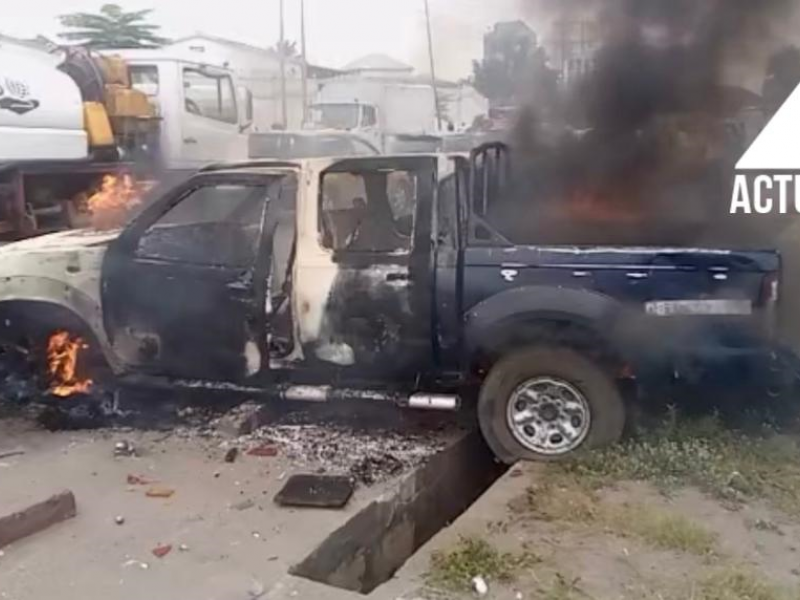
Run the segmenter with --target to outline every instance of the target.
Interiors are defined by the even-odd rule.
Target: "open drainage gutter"
[[[450,524],[480,497],[508,468],[504,465],[498,464],[478,432],[471,432],[434,457],[404,480],[392,497],[373,502],[328,537],[305,559],[290,570],[291,574],[342,589],[368,594],[385,582],[421,547],[443,528]]]

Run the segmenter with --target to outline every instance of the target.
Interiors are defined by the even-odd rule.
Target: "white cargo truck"
[[[437,135],[438,131],[435,96],[432,86],[426,84],[408,83],[379,78],[347,77],[327,81],[319,92],[310,112],[311,118],[307,128],[344,130],[358,133],[384,152],[392,152],[395,148],[398,137]]]
[[[249,126],[252,118],[252,100],[247,91],[237,87],[233,74],[228,70],[164,56],[157,51],[123,51],[101,56],[76,47],[48,54],[3,43],[0,47],[0,238],[13,239],[73,226],[81,207],[76,205],[99,186],[105,176],[130,171],[144,178],[160,180],[183,176],[214,162],[246,159]]]

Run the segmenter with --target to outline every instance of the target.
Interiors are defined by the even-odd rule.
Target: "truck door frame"
[[[125,321],[121,312],[115,308],[127,300],[118,296],[125,285],[119,280],[133,273],[132,268],[143,268],[161,261],[135,256],[139,241],[149,228],[199,189],[222,185],[238,185],[269,188],[277,183],[276,177],[292,176],[295,171],[285,170],[261,173],[245,172],[208,173],[199,175],[173,189],[163,199],[144,210],[119,237],[111,243],[103,262],[101,280],[104,328],[115,352],[129,371],[145,375],[162,375],[185,378],[184,374],[165,372],[162,364],[144,359],[137,360],[134,354],[144,352],[149,333],[157,340],[159,331],[143,331],[144,337],[140,340],[124,331]],[[221,268],[210,265],[197,265],[192,268],[200,276],[204,272],[218,279],[224,269],[232,272],[224,285],[224,293],[237,294],[242,308],[241,322],[258,351],[258,365],[248,365],[243,377],[233,376],[216,376],[212,372],[201,378],[211,381],[238,382],[245,379],[263,376],[269,365],[269,319],[266,311],[272,243],[275,228],[270,225],[274,217],[273,200],[265,198],[265,205],[261,215],[255,259],[251,266]],[[176,262],[177,269],[188,264]],[[158,290],[149,290],[156,295]]]
[[[403,344],[414,346],[415,372],[432,367],[433,353],[432,337],[433,333],[433,207],[436,201],[438,164],[436,157],[422,155],[418,157],[384,157],[310,161],[300,201],[297,257],[295,265],[295,313],[298,317],[297,338],[302,348],[303,367],[309,370],[335,370],[345,379],[354,378],[362,381],[377,376],[388,376],[400,358],[389,353],[384,357],[387,364],[359,363],[352,349],[339,352],[346,344],[341,344],[333,353],[338,353],[336,358],[324,357],[320,348],[344,332],[342,322],[335,323],[337,310],[350,303],[342,294],[346,295],[351,284],[347,277],[357,279],[372,269],[371,278],[379,277],[386,293],[392,288],[398,297],[408,290],[409,312],[404,315],[408,337],[399,339]],[[371,173],[380,171],[411,171],[421,174],[420,181],[425,190],[417,197],[412,246],[406,254],[370,251],[344,252],[325,247],[322,240],[322,180],[331,173]],[[357,308],[350,304],[350,312],[366,307],[377,297],[362,292],[359,299],[364,303]],[[396,369],[404,376],[410,374],[403,369]],[[376,308],[372,314],[381,314]]]

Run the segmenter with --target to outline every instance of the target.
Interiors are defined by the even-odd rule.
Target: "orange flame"
[[[136,182],[132,175],[126,174],[120,176],[108,174],[104,176],[99,190],[88,198],[87,203],[88,210],[91,215],[93,228],[102,229],[109,229],[121,226],[124,222],[129,210],[139,205],[144,186]]]
[[[72,337],[68,331],[56,331],[50,338],[47,346],[48,371],[51,384],[50,393],[61,398],[66,398],[75,394],[88,392],[94,382],[90,379],[80,379],[76,372],[78,357],[81,351],[87,349],[88,345],[79,337]]]

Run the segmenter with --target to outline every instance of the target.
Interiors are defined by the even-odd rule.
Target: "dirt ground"
[[[353,600],[362,596],[295,577],[287,573],[333,532],[377,498],[396,497],[400,482],[424,459],[449,446],[460,430],[455,423],[441,423],[420,433],[403,417],[391,412],[372,436],[317,415],[309,422],[273,423],[251,435],[236,438],[221,424],[148,431],[125,429],[49,433],[26,419],[0,418],[0,451],[19,448],[25,453],[0,460],[0,517],[67,488],[76,494],[79,516],[3,549],[0,555],[0,600],[85,599],[137,600],[148,597],[201,600],[317,598]],[[456,520],[415,553],[395,575],[367,597],[379,600],[459,600],[478,597],[472,579],[481,576],[489,589],[482,597],[506,600],[797,600],[800,596],[800,451],[795,437],[783,435],[751,438],[702,424],[596,454],[572,466],[523,464],[513,467]],[[363,479],[345,510],[289,509],[276,507],[273,497],[292,473],[352,473]],[[266,443],[278,448],[276,455],[254,456],[247,452]],[[115,446],[125,440],[137,451],[134,456],[115,456]],[[175,490],[169,498],[149,498],[146,493],[153,486]],[[169,544],[171,551],[160,559],[152,550]],[[236,461],[225,462],[225,454],[238,447]],[[367,470],[363,458],[376,459]]]
[[[69,488],[76,496],[79,516],[2,549],[0,556],[0,599],[20,600],[108,598],[137,600],[148,597],[201,600],[310,597],[347,598],[354,595],[289,576],[288,569],[309,554],[324,538],[375,499],[390,493],[411,467],[397,468],[390,462],[388,472],[369,473],[379,481],[358,484],[354,498],[344,510],[291,509],[275,506],[273,497],[293,473],[341,472],[348,457],[359,457],[359,449],[372,442],[355,437],[357,447],[337,446],[334,430],[313,429],[312,444],[316,456],[302,455],[295,427],[268,432],[279,437],[277,456],[249,456],[247,450],[265,443],[263,432],[242,439],[200,428],[179,428],[168,432],[111,430],[49,433],[27,419],[0,419],[0,451],[19,448],[25,453],[0,460],[0,517]],[[439,428],[424,451],[431,453],[446,444],[450,431]],[[125,441],[135,448],[136,456],[115,456],[116,443]],[[175,491],[170,498],[149,498],[146,492],[155,486]],[[225,462],[224,456],[232,446],[241,449],[234,463]],[[154,548],[170,544],[172,550],[161,559],[153,555]],[[383,447],[392,443],[383,433]],[[402,447],[394,453],[404,459]]]
[[[397,575],[397,581],[404,581],[403,598],[461,599],[477,596],[470,579],[483,575],[489,590],[485,597],[503,600],[535,599],[550,600],[787,600],[800,598],[800,520],[760,500],[730,504],[691,487],[666,492],[650,483],[619,481],[586,495],[568,481],[555,484],[560,494],[549,499],[534,492],[553,472],[543,465],[521,465],[508,472],[451,527],[443,531],[411,559]],[[437,572],[442,581],[431,583]],[[409,582],[417,583],[411,592]]]

